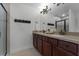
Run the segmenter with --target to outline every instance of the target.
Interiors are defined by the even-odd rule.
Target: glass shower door
[[[5,55],[6,51],[6,13],[1,4],[0,5],[0,56],[3,55]]]

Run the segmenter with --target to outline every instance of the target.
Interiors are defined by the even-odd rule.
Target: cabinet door
[[[78,50],[77,45],[77,44],[65,41],[59,40],[58,44],[58,48],[59,47],[68,51],[72,53],[77,54],[77,48]]]
[[[37,47],[37,39],[36,34],[33,34],[33,44],[36,49]]]
[[[73,56],[75,55],[71,53],[66,51],[67,50],[61,49],[63,48],[53,47],[53,55],[56,56]]]
[[[38,42],[38,50],[42,55],[42,40],[39,39]]]
[[[34,47],[36,47],[36,39],[34,37],[33,42]]]
[[[45,41],[43,41],[43,55],[46,56],[51,56],[51,44]]]
[[[58,51],[57,47],[52,46],[52,54],[53,56],[57,56],[58,55]]]

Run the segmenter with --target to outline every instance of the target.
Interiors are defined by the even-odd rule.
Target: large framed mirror
[[[69,32],[69,26],[68,19],[65,19],[61,20],[55,21],[55,26],[58,32],[62,31],[60,30],[67,32]]]

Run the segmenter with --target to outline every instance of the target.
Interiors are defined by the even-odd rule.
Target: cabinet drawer
[[[50,38],[51,45],[52,44],[56,46],[57,46],[57,39]]]
[[[68,51],[76,54],[77,52],[77,45],[73,43],[64,41],[59,41],[58,43],[58,47],[62,48]]]

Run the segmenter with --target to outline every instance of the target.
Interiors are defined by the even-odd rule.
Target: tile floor
[[[29,49],[17,52],[13,54],[10,55],[12,56],[41,56],[39,52],[34,48],[31,48]]]

